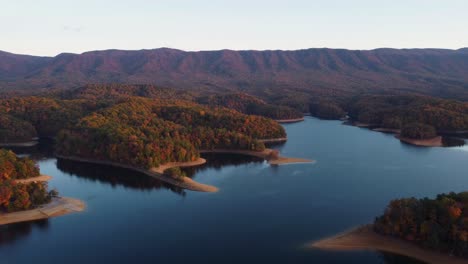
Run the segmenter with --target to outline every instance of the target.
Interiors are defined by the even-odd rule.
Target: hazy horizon
[[[22,0],[13,2],[5,1],[2,5],[2,15],[0,19],[0,28],[3,36],[0,50],[18,54],[24,54],[44,56],[54,56],[61,53],[82,53],[88,51],[113,49],[128,50],[153,49],[159,47],[165,47],[187,51],[228,50],[293,50],[324,47],[333,49],[368,50],[379,48],[423,48],[456,49],[468,46],[468,38],[463,38],[468,19],[464,12],[468,9],[468,2],[459,0],[445,1],[404,1],[400,0],[389,3],[383,3],[367,0],[348,2],[335,0],[329,1],[316,1],[294,0],[287,3],[278,1],[250,1],[242,0],[228,3],[216,1],[202,0],[194,2],[182,1],[155,1],[137,0],[130,2],[122,0],[108,1],[97,1],[86,0],[78,2],[70,1],[47,0],[39,2]]]
[[[54,55],[40,55],[24,53],[18,53],[6,50],[0,50],[2,52],[19,55],[26,55],[42,57],[53,57],[57,56],[61,54],[74,54],[78,55],[87,53],[92,52],[117,51],[145,51],[167,49],[174,50],[178,50],[184,52],[202,52],[225,51],[256,51],[260,52],[267,51],[296,51],[300,50],[321,49],[341,50],[356,51],[369,51],[386,49],[399,50],[448,50],[455,51],[464,49],[468,49],[468,47],[452,48],[443,48],[431,47],[421,48],[417,47],[409,48],[378,47],[379,48],[365,49],[355,49],[341,48],[319,47],[314,47],[295,49],[229,49],[225,48],[221,49],[192,50],[186,50],[177,48],[161,47],[156,47],[154,48],[128,49],[109,48],[105,49],[88,50],[80,52],[60,52]]]

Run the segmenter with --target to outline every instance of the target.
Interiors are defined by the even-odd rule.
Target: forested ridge
[[[243,92],[264,98],[271,96],[287,97],[291,94],[322,96],[331,96],[349,93],[359,94],[368,93],[414,92],[427,95],[455,99],[468,100],[468,92],[466,88],[468,83],[468,53],[466,49],[454,50],[432,49],[381,49],[369,50],[321,49],[248,51],[223,50],[192,52],[165,48],[148,50],[114,50],[92,51],[79,54],[64,53],[53,57],[42,57],[18,55],[0,51],[0,90],[17,91],[49,90],[54,88],[71,89],[91,83],[103,83],[114,82],[126,84],[140,83],[171,87],[187,91],[202,90],[209,92]]]
[[[376,218],[374,226],[376,232],[386,235],[394,236],[400,238],[416,243],[424,247],[463,257],[468,257],[468,192],[457,193],[441,194],[434,199],[425,198],[423,199],[409,198],[393,200],[387,207],[383,215]]]

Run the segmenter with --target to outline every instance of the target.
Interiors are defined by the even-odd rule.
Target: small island
[[[468,264],[468,229],[466,224],[467,218],[468,192],[457,193],[441,194],[434,199],[423,198],[425,199],[408,198],[391,201],[382,216],[377,217],[373,225],[363,226],[335,236],[311,243],[309,247],[327,250],[379,250],[407,256],[424,261],[428,263],[439,264],[451,263],[458,264]]]
[[[83,211],[85,207],[84,203],[76,199],[71,198],[59,197],[56,190],[47,191],[47,182],[52,177],[45,175],[40,175],[38,167],[35,162],[28,158],[19,158],[11,151],[0,149],[0,225],[21,222],[30,221],[63,215],[69,213]]]

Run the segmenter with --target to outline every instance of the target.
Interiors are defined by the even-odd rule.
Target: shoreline
[[[442,136],[438,136],[433,138],[427,139],[415,139],[405,138],[398,135],[394,136],[402,142],[413,145],[423,147],[443,147],[443,143]]]
[[[305,120],[305,118],[303,117],[299,118],[291,119],[282,119],[274,120],[277,122],[281,124],[282,123],[286,124],[287,123],[292,123],[301,122]]]
[[[456,130],[452,131],[448,130],[439,130],[441,131],[436,131],[441,134],[452,135],[459,135],[468,134],[468,130]]]
[[[315,161],[301,158],[284,157],[280,156],[271,160],[271,154],[275,151],[272,149],[268,149],[268,148],[262,151],[236,150],[224,149],[202,150],[198,151],[201,153],[215,153],[234,154],[238,154],[257,157],[265,160],[271,165],[293,164],[294,163],[312,163]]]
[[[355,122],[349,121],[351,122],[343,122],[344,125],[349,125],[361,128],[365,128],[375,132],[394,134],[396,138],[400,140],[400,142],[419,147],[444,147],[443,140],[443,136],[437,136],[433,138],[429,139],[413,139],[401,137],[400,134],[401,130],[397,129],[383,128],[375,125],[366,123]]]
[[[370,128],[375,127],[378,125],[367,123],[357,122],[351,121],[350,125],[362,128],[367,128],[372,129]]]
[[[280,138],[264,139],[263,139],[256,140],[263,143],[270,143],[285,142],[288,140],[287,137],[282,137],[284,138]]]
[[[385,133],[396,134],[400,134],[401,130],[399,129],[385,128],[380,127],[371,129],[373,131]]]
[[[52,198],[51,202],[34,209],[29,210],[10,213],[0,214],[0,226],[15,223],[23,222],[32,221],[65,215],[67,214],[84,211],[86,207],[84,202],[80,200],[72,198],[64,197],[59,197],[57,198]]]
[[[313,248],[332,251],[348,251],[363,250],[382,251],[409,257],[432,264],[444,264],[448,263],[455,264],[468,264],[468,259],[465,259],[438,252],[425,249],[413,243],[397,238],[379,234],[373,231],[373,225],[367,225],[365,226],[361,226],[339,234],[307,244],[305,248]]]
[[[33,141],[19,142],[4,142],[0,143],[0,147],[31,147],[36,145],[40,142],[36,141],[32,140]]]
[[[46,182],[52,179],[52,177],[48,175],[41,175],[36,177],[25,179],[15,179],[16,184],[17,183],[26,184],[32,182]]]
[[[63,159],[94,164],[106,165],[110,166],[123,168],[136,171],[181,188],[194,191],[205,192],[218,192],[219,190],[217,187],[200,183],[188,177],[185,177],[180,180],[164,174],[165,170],[175,167],[185,167],[198,166],[206,163],[206,160],[202,158],[198,158],[197,160],[189,162],[171,162],[155,167],[148,169],[137,168],[129,165],[120,164],[115,162],[99,160],[93,160],[79,157],[69,156],[64,156],[56,154],[55,156],[59,159]],[[284,157],[280,156],[274,159],[270,158],[275,151],[272,149],[266,149],[263,151],[233,150],[225,149],[217,149],[213,150],[200,150],[199,153],[215,153],[238,154],[252,156],[266,160],[271,165],[277,165],[299,163],[313,163],[315,160],[311,160],[299,158]]]
[[[149,170],[162,174],[164,174],[164,171],[171,168],[178,167],[189,167],[202,165],[206,163],[206,160],[202,158],[198,158],[197,160],[189,162],[170,162],[159,166],[159,167],[152,168]]]
[[[132,170],[137,171],[146,175],[157,179],[170,184],[189,190],[203,192],[216,192],[219,190],[217,187],[200,183],[197,182],[188,177],[185,177],[181,180],[177,180],[161,172],[167,169],[174,167],[180,167],[195,166],[200,165],[206,163],[205,159],[200,158],[196,161],[188,162],[175,162],[164,164],[156,168],[152,168],[147,170],[138,168],[131,166],[108,161],[85,159],[85,158],[56,155],[57,158],[75,161],[88,163],[105,165],[123,168]]]

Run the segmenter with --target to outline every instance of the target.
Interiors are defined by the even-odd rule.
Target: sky
[[[275,49],[290,50],[321,47],[355,49],[371,49],[384,47],[399,48],[441,48],[456,49],[468,46],[468,0],[350,0],[346,1],[290,0],[277,1],[251,0],[216,1],[202,0],[74,0],[0,0],[0,50],[22,54],[53,56],[63,52],[81,53],[89,50],[122,49],[133,50],[165,47],[192,51],[228,49],[241,50],[260,50]]]

